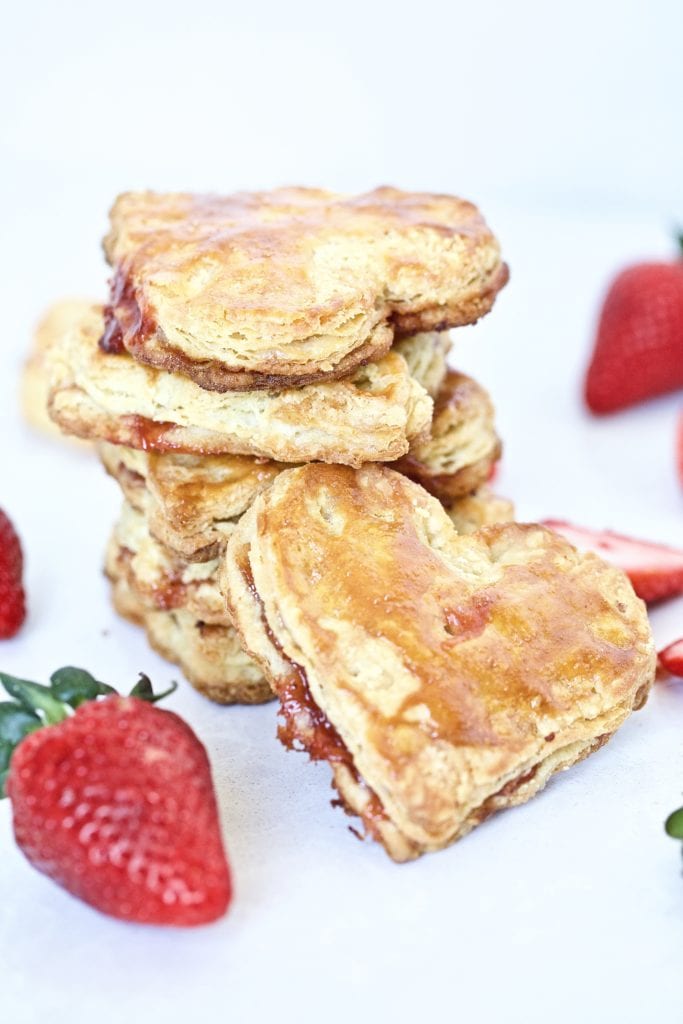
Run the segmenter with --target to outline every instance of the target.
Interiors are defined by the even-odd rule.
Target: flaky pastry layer
[[[110,577],[124,577],[131,588],[150,608],[162,610],[183,609],[195,618],[206,623],[230,626],[232,622],[216,580],[217,560],[190,563],[180,558],[161,544],[150,534],[145,516],[126,501],[123,505],[108,545],[105,568]]]
[[[194,688],[213,701],[222,704],[256,704],[271,700],[274,696],[259,667],[244,653],[239,636],[232,627],[202,622],[184,608],[176,608],[166,611],[150,607],[131,587],[125,575],[118,576],[115,571],[110,571],[109,576],[112,583],[112,602],[117,612],[135,624],[144,628],[150,645],[165,659],[177,665]]]
[[[393,468],[419,483],[442,501],[447,502],[472,492],[486,482],[503,449],[494,426],[494,409],[487,392],[473,379],[456,371],[449,371],[436,395],[430,438],[412,443],[407,455],[393,464]]]
[[[65,432],[81,437],[107,441],[150,451],[178,451],[201,455],[224,454],[252,455],[284,462],[316,460],[357,465],[366,461],[390,461],[406,453],[410,442],[428,433],[434,404],[424,388],[409,374],[405,358],[392,351],[379,361],[360,368],[348,379],[284,390],[219,394],[206,391],[185,377],[141,365],[127,355],[116,356],[103,353],[96,344],[102,328],[101,308],[86,305],[49,351],[50,415]],[[423,335],[414,344],[434,348],[432,335]]]
[[[151,533],[163,544],[190,561],[204,561],[218,556],[234,526],[235,520],[286,466],[280,463],[243,456],[197,456],[147,452],[102,442],[97,448],[107,471],[119,481],[125,495],[134,507],[145,514]],[[432,424],[432,440],[416,445],[409,455],[393,465],[399,470],[424,482],[453,511],[462,532],[470,532],[466,524],[468,514],[474,526],[484,525],[488,514],[491,522],[512,519],[512,509],[481,489],[501,448],[493,424],[493,412],[487,394],[472,379],[450,372],[437,397],[437,413]],[[479,491],[479,500],[461,504],[460,499]],[[494,510],[493,501],[500,503]]]

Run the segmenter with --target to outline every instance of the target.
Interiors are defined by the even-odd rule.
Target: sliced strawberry
[[[672,675],[683,678],[683,638],[674,642],[659,652],[658,657],[659,663],[663,669]]]
[[[677,426],[676,447],[676,453],[678,476],[681,486],[683,486],[683,411],[680,412]]]
[[[591,551],[624,571],[628,576],[637,594],[647,602],[660,601],[683,593],[683,551],[652,542],[633,539],[611,531],[597,531],[575,526],[560,520],[547,519],[542,524],[561,535],[580,550]]]

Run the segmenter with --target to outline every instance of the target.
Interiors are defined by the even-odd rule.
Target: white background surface
[[[298,182],[361,190],[381,182],[459,192],[478,201],[502,240],[513,278],[489,319],[459,334],[454,360],[492,390],[506,450],[497,488],[515,499],[522,519],[554,515],[682,545],[683,497],[674,473],[673,434],[681,394],[599,422],[583,414],[578,393],[600,295],[612,271],[635,257],[668,255],[671,222],[682,219],[681,6],[673,2],[619,3],[441,5],[429,0],[408,8],[352,2],[333,8],[320,5],[124,3],[26,3],[6,13],[0,54],[3,338],[0,350],[0,503],[17,520],[27,552],[30,619],[20,636],[0,650],[1,668],[38,679],[63,663],[80,663],[113,682],[132,682],[140,668],[162,683],[178,674],[149,651],[139,632],[113,617],[99,566],[119,495],[92,458],[31,435],[16,410],[17,375],[34,321],[48,302],[65,294],[103,295],[106,273],[98,247],[112,195],[129,187],[220,189]],[[132,927],[101,917],[31,870],[12,844],[8,805],[0,807],[0,1013],[6,1021],[169,1021],[354,1020],[591,1021],[679,1020],[683,890],[679,849],[661,830],[664,816],[683,800],[683,684],[664,684],[607,748],[554,783],[531,804],[491,820],[460,845],[399,868],[378,848],[354,840],[343,814],[331,808],[328,771],[282,749],[275,739],[275,708],[219,709],[185,686],[168,702],[200,732],[212,759],[237,892],[231,914],[216,926],[184,933]],[[659,645],[683,633],[683,600],[652,613]]]

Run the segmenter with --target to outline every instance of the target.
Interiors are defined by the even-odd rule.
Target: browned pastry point
[[[219,573],[238,630],[282,701],[282,739],[330,762],[342,801],[399,862],[444,847],[466,834],[492,812],[528,800],[556,771],[569,767],[603,744],[646,697],[654,677],[655,651],[645,609],[624,574],[591,554],[582,554],[543,527],[507,523],[459,536],[440,504],[417,485],[388,468],[367,466],[357,472],[343,467],[310,465],[283,472],[242,518],[230,540]]]
[[[132,449],[125,446],[99,443],[97,451],[108,473],[117,480],[128,502],[144,515],[150,534],[179,557],[192,562],[212,561],[220,553],[239,516],[247,509],[257,495],[286,467],[281,463],[244,456],[196,456],[170,453],[163,454]]]
[[[437,394],[430,438],[415,442],[406,456],[394,463],[392,467],[425,487],[431,493],[446,503],[474,491],[488,480],[492,469],[501,454],[501,444],[494,427],[494,410],[487,392],[470,377],[455,371],[449,371]]]
[[[472,323],[488,311],[508,277],[497,242],[474,205],[456,197],[404,192],[388,186],[354,198],[316,189],[292,188],[227,196],[141,193],[124,193],[114,204],[104,250],[115,271],[102,344],[109,353],[126,349],[138,360],[165,370],[186,374],[206,389],[224,391],[298,386],[350,374],[358,365],[380,358],[391,345],[393,336]]]

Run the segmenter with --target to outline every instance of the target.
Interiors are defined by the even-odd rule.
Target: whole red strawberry
[[[23,564],[23,557],[20,542],[12,523],[5,513],[0,508],[0,639],[9,639],[17,633],[25,619],[25,595],[22,582]]]
[[[204,747],[189,726],[174,713],[153,707],[151,687],[145,676],[129,697],[122,697],[81,669],[63,669],[53,674],[50,688],[0,674],[4,686],[19,702],[0,704],[0,755],[5,746],[6,791],[12,802],[14,833],[19,846],[32,865],[76,896],[105,913],[131,922],[188,926],[211,922],[224,914],[231,898],[230,874],[223,849],[209,763]],[[12,738],[17,746],[7,754]],[[76,710],[67,716],[67,703]]]
[[[601,314],[592,360],[588,369],[585,384],[585,396],[588,407],[595,413],[609,413],[663,393],[683,388],[683,259],[669,263],[644,263],[627,268],[618,275],[608,292]]]

